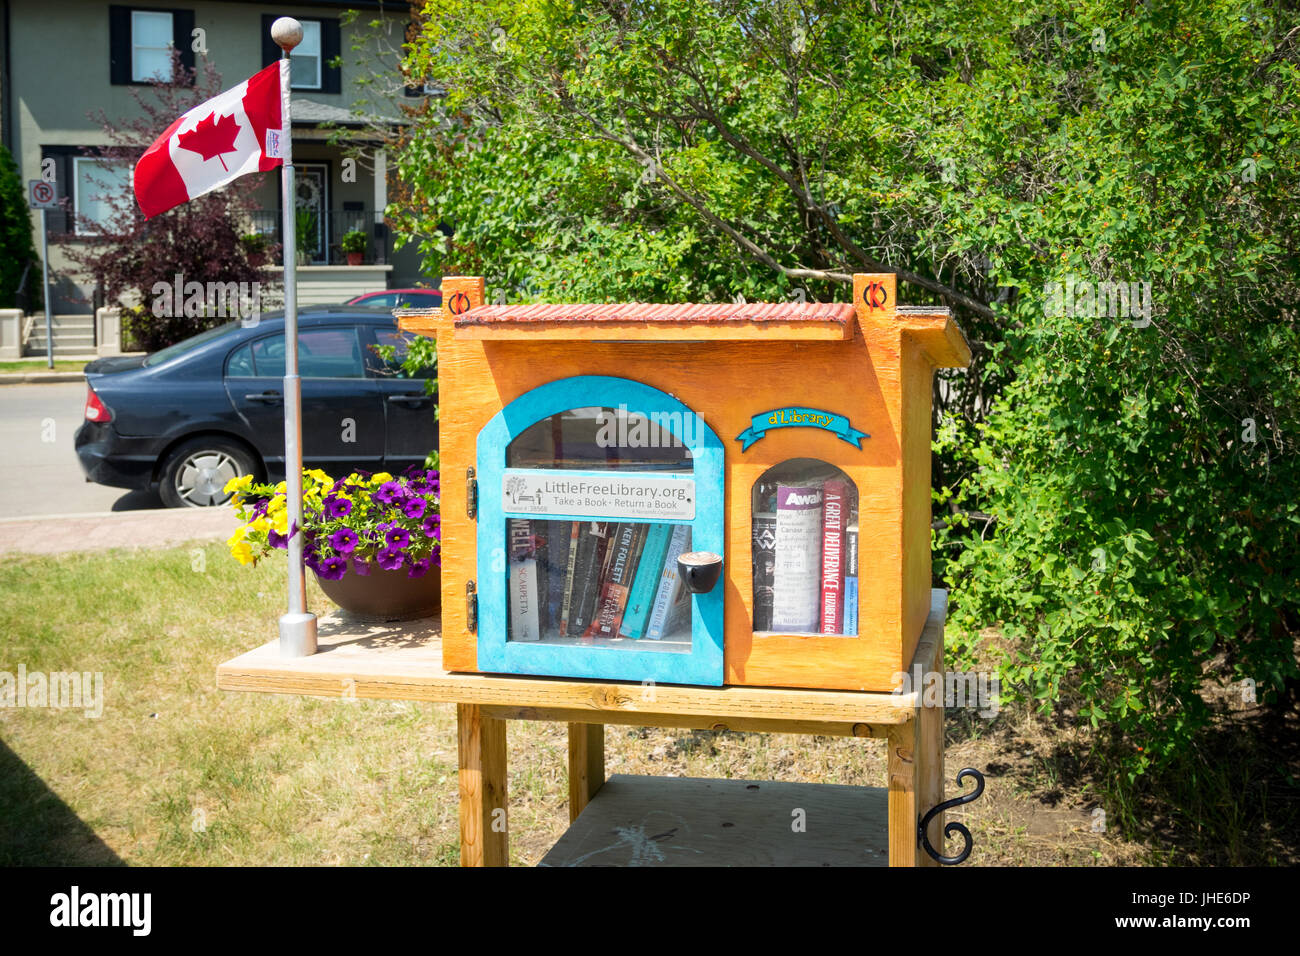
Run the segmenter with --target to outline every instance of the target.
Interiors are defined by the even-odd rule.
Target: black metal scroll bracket
[[[928,826],[935,817],[946,810],[975,801],[981,796],[985,788],[985,778],[981,772],[973,768],[964,768],[957,774],[957,783],[960,787],[967,777],[974,777],[976,782],[975,789],[970,792],[943,802],[930,809],[920,820],[918,826],[918,839],[921,846],[934,860],[944,865],[955,865],[964,862],[970,855],[973,845],[973,839],[967,827],[956,821],[947,823],[944,828],[945,839],[959,833],[964,840],[964,848],[955,856],[944,856],[931,845],[928,838]]]

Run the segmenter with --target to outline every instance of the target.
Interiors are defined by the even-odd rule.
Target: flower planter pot
[[[408,578],[407,567],[392,571],[382,570],[372,563],[368,574],[358,575],[351,565],[348,571],[341,579],[331,580],[316,576],[324,593],[344,610],[354,614],[386,620],[405,620],[428,616],[440,610],[440,568],[432,567],[423,577]]]
[[[361,266],[364,254],[360,252],[346,252],[347,262],[349,266]]]

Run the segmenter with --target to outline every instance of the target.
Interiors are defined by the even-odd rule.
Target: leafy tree
[[[21,179],[19,171],[8,149],[0,145],[0,308],[31,307],[42,303],[40,262],[35,251],[25,186]],[[22,300],[18,290],[22,287]]]
[[[980,627],[1000,624],[1009,647],[1002,664],[1009,688],[1105,731],[1123,750],[1129,780],[1185,748],[1210,717],[1205,682],[1252,679],[1263,701],[1298,678],[1294,641],[1300,629],[1300,518],[1296,458],[1300,426],[1297,96],[1300,16],[1294,8],[1231,0],[917,3],[677,0],[552,3],[540,0],[429,0],[405,66],[410,77],[446,88],[445,106],[413,125],[398,162],[409,202],[404,229],[446,220],[455,235],[422,240],[429,271],[482,273],[511,297],[672,300],[841,295],[852,271],[898,271],[907,301],[948,303],[972,338],[976,360],[969,373],[945,375],[938,397],[936,574],[953,588],[960,651],[973,653]],[[1119,282],[1139,298],[1097,308],[1097,293]]]
[[[160,282],[172,286],[178,273],[188,282],[254,283],[266,278],[249,260],[251,245],[241,241],[253,208],[252,192],[257,180],[248,176],[145,221],[138,207],[129,177],[113,184],[106,177],[95,183],[110,211],[104,222],[78,221],[79,239],[64,239],[68,257],[102,287],[106,301],[122,304],[125,330],[141,349],[154,351],[229,319],[211,308],[183,308],[179,302],[154,310],[154,285]],[[200,72],[184,66],[173,50],[171,80],[130,89],[139,114],[133,119],[111,120],[101,112],[92,116],[101,124],[110,142],[93,153],[117,169],[131,168],[145,150],[181,114],[222,91],[221,76],[207,63]]]

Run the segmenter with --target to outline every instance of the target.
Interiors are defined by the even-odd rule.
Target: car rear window
[[[144,365],[150,367],[158,366],[190,352],[208,343],[231,333],[241,326],[236,320],[205,331],[160,350],[149,355],[144,361]]]

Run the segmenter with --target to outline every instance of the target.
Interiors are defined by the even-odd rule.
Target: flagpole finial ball
[[[288,52],[300,44],[303,38],[303,28],[299,21],[291,17],[280,17],[273,22],[270,30],[273,41],[283,50]]]

